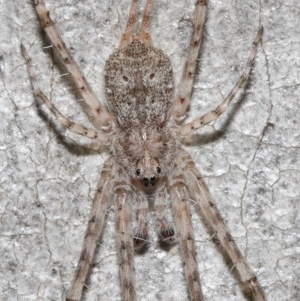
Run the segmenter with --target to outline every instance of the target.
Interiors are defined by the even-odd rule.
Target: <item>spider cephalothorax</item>
[[[125,170],[131,179],[142,181],[145,187],[149,187],[154,186],[157,180],[162,177],[167,175],[172,168],[177,149],[176,142],[168,128],[159,126],[145,126],[141,127],[131,127],[120,132],[114,142],[114,153],[119,163]]]

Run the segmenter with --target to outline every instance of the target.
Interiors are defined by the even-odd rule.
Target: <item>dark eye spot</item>
[[[137,169],[136,171],[136,175],[139,176],[140,174],[140,169]]]
[[[126,82],[128,82],[128,77],[124,76],[123,75],[123,80]]]
[[[159,167],[156,168],[157,173],[161,173],[161,168]]]
[[[153,73],[150,74],[150,79],[152,80],[155,76],[155,74]]]

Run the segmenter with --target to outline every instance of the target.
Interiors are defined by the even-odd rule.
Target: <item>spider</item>
[[[94,129],[75,123],[60,113],[40,89],[37,82],[31,60],[24,46],[20,46],[27,64],[33,88],[39,102],[47,107],[56,118],[59,123],[71,131],[100,142],[110,150],[111,156],[105,161],[95,195],[76,272],[66,298],[69,301],[81,300],[84,286],[104,224],[110,200],[114,202],[115,224],[122,300],[127,301],[135,300],[134,250],[142,248],[147,244],[148,230],[148,202],[153,201],[157,219],[157,229],[160,239],[172,244],[176,237],[180,247],[189,296],[192,301],[204,301],[196,257],[194,236],[189,203],[190,198],[196,201],[220,244],[231,260],[242,282],[256,301],[266,300],[262,287],[235,243],[208,190],[190,155],[181,145],[185,138],[204,125],[217,119],[228,107],[232,100],[248,79],[262,33],[262,26],[255,39],[244,71],[230,93],[216,109],[190,122],[182,124],[188,108],[205,19],[207,5],[205,0],[198,0],[195,5],[191,38],[186,61],[179,86],[175,94],[172,68],[169,58],[160,50],[154,47],[149,29],[153,0],[147,0],[139,31],[136,25],[137,0],[132,0],[126,28],[122,35],[117,50],[111,54],[105,65],[105,92],[107,100],[106,107],[99,102],[62,40],[42,0],[35,0],[37,13],[46,32],[75,83],[84,101],[90,112],[89,116]],[[173,222],[169,218],[166,200],[170,196]]]

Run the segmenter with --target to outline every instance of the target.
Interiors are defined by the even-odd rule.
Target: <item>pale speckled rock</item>
[[[299,301],[299,188],[299,90],[300,67],[299,58],[299,3],[295,0],[262,2],[257,0],[240,2],[210,0],[208,4],[208,11],[203,48],[190,111],[190,119],[214,108],[230,90],[243,68],[253,39],[261,23],[265,29],[262,44],[259,48],[254,71],[242,102],[232,106],[229,112],[214,124],[198,132],[202,139],[199,146],[189,147],[239,246],[265,288],[269,301]],[[45,92],[62,112],[78,122],[88,124],[73,96],[67,77],[58,77],[65,71],[53,66],[50,49],[41,50],[47,44],[32,6],[30,2],[0,0],[2,27],[0,50],[1,82],[0,143],[1,184],[0,189],[1,235],[0,294],[4,300],[63,300],[77,262],[85,229],[92,196],[105,154],[99,155],[90,150],[90,142],[66,132],[67,138],[62,138],[42,115],[37,114],[25,64],[20,52],[20,42],[26,44],[35,63],[39,81]],[[104,100],[103,79],[104,63],[117,45],[127,18],[129,0],[122,1],[117,8],[114,1],[49,1],[48,5],[64,39],[97,95]],[[159,248],[154,241],[145,254],[135,257],[137,273],[137,289],[139,300],[187,300],[187,296],[180,258],[176,246],[169,252]],[[188,39],[188,31],[194,0],[171,3],[167,1],[157,1],[152,27],[153,43],[169,56],[175,73],[175,87],[178,83]],[[198,258],[206,300],[243,301],[239,287],[226,266],[222,256],[210,239],[198,215],[193,213],[198,251]],[[86,300],[120,300],[120,294],[112,220],[110,216],[90,279]],[[153,230],[150,237],[155,241],[156,237]]]

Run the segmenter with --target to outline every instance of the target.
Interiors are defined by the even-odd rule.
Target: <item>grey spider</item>
[[[214,110],[186,124],[182,124],[189,103],[206,13],[206,0],[198,0],[195,6],[191,39],[181,81],[176,94],[174,92],[174,85],[172,69],[169,58],[160,50],[154,47],[149,30],[150,17],[153,5],[152,0],[147,1],[139,32],[135,30],[138,0],[132,0],[128,22],[117,50],[111,54],[105,65],[105,92],[108,106],[101,105],[64,44],[42,0],[35,0],[37,13],[45,30],[74,81],[92,115],[91,121],[93,129],[74,123],[60,113],[39,88],[30,58],[24,46],[22,46],[22,53],[27,63],[33,87],[38,100],[47,107],[62,125],[71,131],[101,142],[111,150],[112,154],[104,163],[91,211],[87,229],[77,269],[66,299],[70,301],[81,300],[83,288],[93,259],[98,239],[102,231],[110,198],[114,200],[116,235],[120,272],[122,300],[127,301],[135,300],[134,273],[134,249],[142,247],[147,241],[148,233],[147,224],[148,202],[150,198],[155,200],[154,208],[156,213],[158,233],[163,241],[173,242],[175,234],[179,242],[190,299],[194,301],[204,301],[196,257],[193,229],[188,201],[191,197],[196,201],[220,243],[234,265],[242,282],[247,286],[254,300],[259,301],[266,300],[262,287],[235,243],[190,155],[181,146],[180,141],[204,125],[217,119],[227,108],[249,76],[259,42],[262,36],[262,27],[258,32],[252,47],[244,72],[223,102]],[[174,227],[167,214],[167,205],[165,201],[168,195],[172,201]],[[136,213],[135,228],[132,227],[132,205]]]

